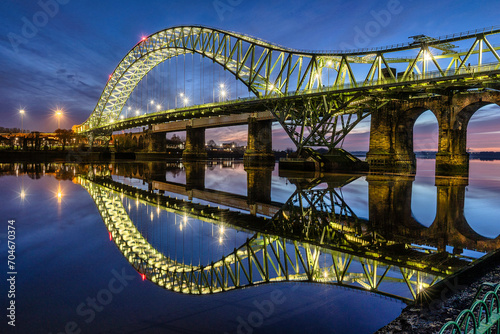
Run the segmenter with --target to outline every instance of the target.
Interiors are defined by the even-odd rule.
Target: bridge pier
[[[255,116],[248,117],[248,138],[247,149],[244,155],[244,166],[259,166],[274,165],[275,158],[272,149],[272,121],[268,120],[262,121],[258,121]]]
[[[198,160],[207,158],[207,154],[205,146],[205,128],[194,128],[191,126],[186,126],[186,141],[185,148],[182,155],[183,160]]]
[[[444,105],[438,110],[439,128],[439,141],[438,152],[436,155],[436,175],[468,175],[469,167],[469,155],[466,150],[467,130],[467,124],[469,119],[472,115],[465,115],[468,119],[461,119],[464,117],[455,111],[463,108],[461,101],[453,97],[451,106]]]
[[[166,132],[161,132],[155,133],[151,131],[153,130],[149,130],[147,134],[147,148],[148,152],[165,152],[166,150]]]
[[[416,169],[416,159],[413,150],[413,118],[401,119],[407,115],[401,115],[400,109],[401,105],[393,105],[389,107],[382,108],[371,116],[371,122],[369,152],[367,154],[366,159],[369,165],[371,171],[384,171],[410,173],[414,173]]]

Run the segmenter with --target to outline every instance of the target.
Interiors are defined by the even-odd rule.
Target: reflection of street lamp
[[[58,189],[56,195],[58,202],[58,203],[62,203],[61,202],[63,196],[61,188],[60,183],[58,185]]]
[[[23,118],[25,111],[26,110],[22,109],[18,112],[21,114],[21,120],[22,126],[21,130],[22,129],[21,133],[25,132],[24,131],[23,128]]]

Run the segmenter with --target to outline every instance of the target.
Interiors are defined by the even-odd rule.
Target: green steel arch
[[[288,80],[284,79],[283,64],[290,66],[291,56],[298,56],[293,69],[299,65],[300,78],[298,85],[293,89],[297,90],[305,84],[305,88],[310,88],[318,81],[313,74],[317,72],[318,62],[314,54],[291,49],[272,44],[259,39],[232,32],[199,26],[179,26],[160,31],[140,41],[120,62],[110,77],[94,110],[88,120],[83,124],[84,128],[93,128],[116,120],[133,90],[146,74],[163,61],[184,54],[197,53],[209,58],[230,72],[241,81],[258,97],[266,96],[272,93],[280,94],[289,90]],[[272,81],[273,74],[281,79]],[[277,58],[273,56],[273,52],[278,53]],[[304,62],[305,70],[301,70]]]

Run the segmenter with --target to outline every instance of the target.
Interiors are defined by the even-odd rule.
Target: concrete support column
[[[275,160],[272,150],[272,129],[271,127],[272,123],[270,120],[264,121],[259,121],[254,117],[248,117],[248,140],[247,149],[244,155],[244,166],[250,166],[273,165]]]
[[[205,162],[186,162],[182,164],[184,164],[186,176],[186,190],[190,190],[194,189],[203,190],[205,187]]]
[[[147,148],[148,152],[165,152],[166,150],[166,132],[162,132],[156,133],[150,132],[148,135],[148,139]]]
[[[205,128],[192,128],[191,126],[187,126],[186,131],[186,142],[184,151],[182,156],[184,160],[189,160],[206,159],[207,155],[205,147]]]
[[[439,143],[438,152],[436,156],[436,175],[468,175],[469,167],[469,155],[466,150],[467,128],[467,124],[464,122],[457,119],[454,112],[445,107],[443,107],[439,112]]]
[[[245,167],[245,171],[247,172],[247,193],[248,203],[250,208],[251,214],[255,215],[257,211],[257,207],[258,203],[262,203],[266,204],[271,202],[271,188],[272,172],[274,168],[270,167],[267,168],[263,167]]]
[[[369,151],[367,154],[367,161],[371,171],[389,171],[413,173],[416,169],[416,160],[413,151],[413,123],[410,118],[404,119],[405,115],[397,112],[399,108],[392,106],[393,107],[383,108],[373,113],[371,117],[370,144]]]

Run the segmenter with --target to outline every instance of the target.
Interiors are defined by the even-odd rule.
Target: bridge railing
[[[398,49],[408,47],[415,46],[415,48],[419,47],[423,43],[417,42],[409,42],[403,43],[375,47],[369,48],[355,49],[339,50],[296,50],[305,53],[317,53],[327,55],[325,54],[342,55],[352,55],[372,53],[383,51],[388,51],[394,49]],[[462,32],[440,36],[428,43],[433,43],[441,41],[452,40],[452,39],[464,37],[465,38],[472,38],[482,34],[490,33],[494,33],[500,31],[500,25],[485,28],[481,28]]]
[[[487,333],[491,333],[492,329],[497,328],[497,334],[500,330],[500,305],[499,294],[500,284],[485,283],[494,290],[487,292],[481,300],[475,300],[470,308],[462,311],[458,316],[455,321],[449,321],[440,330],[439,334],[452,333],[452,334]],[[481,292],[485,284],[483,284],[479,290],[478,294]]]
[[[324,92],[338,90],[344,90],[358,88],[362,88],[380,86],[391,84],[406,83],[418,83],[418,81],[448,77],[470,75],[473,77],[480,74],[495,71],[500,71],[500,62],[494,62],[481,65],[468,66],[458,69],[460,70],[452,69],[444,71],[444,75],[439,70],[431,71],[419,74],[413,74],[405,79],[404,77],[394,79],[390,78],[384,78],[380,80],[368,81],[358,81],[355,83],[348,83],[340,85],[325,86],[313,89],[296,91],[292,91],[281,95],[277,93],[269,95],[268,97],[289,96],[294,96],[299,94]],[[259,98],[250,98],[254,100]]]

